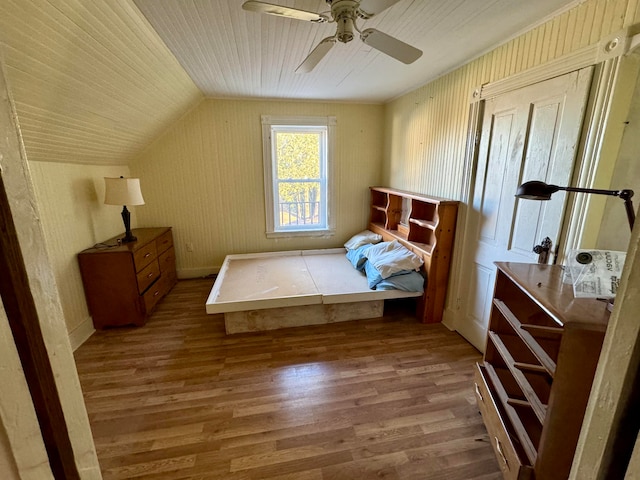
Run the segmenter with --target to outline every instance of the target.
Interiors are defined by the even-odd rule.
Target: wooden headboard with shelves
[[[426,278],[424,294],[419,302],[417,316],[424,323],[436,323],[442,320],[445,305],[457,215],[458,201],[435,197],[383,187],[370,187],[371,197],[369,230],[382,235],[384,241],[397,240],[411,251],[423,258]]]

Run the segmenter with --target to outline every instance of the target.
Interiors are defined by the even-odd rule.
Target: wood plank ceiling
[[[424,54],[416,63],[406,65],[362,43],[358,37],[346,44],[338,43],[310,74],[296,74],[295,69],[320,40],[335,33],[336,23],[319,24],[244,11],[241,7],[244,0],[134,0],[138,6],[204,94],[213,97],[256,97],[383,102],[436,78],[512,37],[556,12],[580,2],[564,0],[402,0],[369,20],[357,22],[360,28],[376,28],[422,50]],[[267,0],[269,2],[314,12],[329,12],[330,6],[324,0]]]
[[[360,22],[360,27],[375,27],[425,51],[417,62],[407,66],[363,44],[358,38],[347,44],[338,44],[310,74],[294,74],[295,68],[321,39],[335,32],[335,24],[316,24],[242,11],[242,0],[125,0],[98,2],[91,0],[2,0],[0,7],[0,50],[14,99],[29,160],[92,164],[125,164],[203,97],[280,98],[381,103],[429,81],[556,12],[574,5],[581,0],[403,0],[367,22]],[[324,13],[330,7],[322,0],[270,0],[281,4]]]
[[[28,160],[91,164],[124,164],[160,134],[171,123],[202,98],[201,93],[139,11],[131,1],[53,0],[2,0],[0,7],[0,52],[6,64],[5,70],[14,99],[27,154]]]

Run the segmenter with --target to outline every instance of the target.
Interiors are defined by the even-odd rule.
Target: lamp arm
[[[633,190],[623,190],[619,192],[619,197],[624,200],[625,207],[628,220],[631,230],[633,230],[635,221],[635,212],[631,198],[632,198],[634,194]]]
[[[560,190],[564,190],[570,192],[602,194],[606,195],[616,196],[624,200],[627,217],[631,230],[633,230],[635,219],[635,212],[631,198],[632,198],[634,194],[633,190],[628,189],[620,190],[608,190],[573,187],[559,187]]]
[[[621,196],[621,194],[624,190],[620,191],[618,190],[608,190],[587,188],[573,187],[559,187],[560,190],[564,190],[570,192],[584,193],[601,194],[612,196]],[[630,194],[633,195],[633,192]]]

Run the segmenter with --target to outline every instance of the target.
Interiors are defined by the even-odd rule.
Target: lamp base
[[[137,239],[132,233],[130,227],[130,213],[124,204],[121,214],[125,228],[125,236],[121,240],[122,243],[128,243],[136,241]]]
[[[137,237],[134,236],[131,232],[127,232],[123,238],[119,240],[123,243],[130,243],[136,241],[137,241]]]

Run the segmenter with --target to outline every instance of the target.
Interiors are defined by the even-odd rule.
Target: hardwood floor
[[[473,395],[472,365],[482,357],[466,341],[440,324],[422,325],[399,304],[385,318],[266,332],[225,336],[222,315],[207,315],[203,305],[213,282],[205,280],[180,281],[158,307],[145,327],[99,331],[76,351],[76,361],[104,479],[294,480],[413,479],[498,479],[502,478]]]

